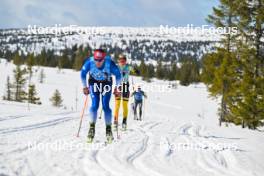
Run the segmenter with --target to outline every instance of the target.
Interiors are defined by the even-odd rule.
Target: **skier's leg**
[[[102,94],[102,103],[105,117],[105,121],[106,125],[111,125],[112,123],[112,111],[109,105],[109,104],[111,97],[111,91],[107,91],[109,92],[105,92],[103,96]]]
[[[127,119],[128,113],[128,99],[123,99],[123,103],[122,101],[123,105],[123,119]]]
[[[105,117],[106,131],[106,137],[108,142],[109,142],[110,144],[113,139],[112,131],[111,127],[112,121],[112,111],[109,105],[110,99],[111,99],[111,95],[112,91],[107,91],[109,92],[105,92],[102,96],[102,103]]]
[[[123,104],[123,120],[127,121],[126,120],[128,115],[128,103],[130,94],[129,87],[129,83],[125,83],[123,86],[123,92],[122,96]]]
[[[90,93],[92,101],[92,104],[90,108],[90,127],[88,133],[88,141],[90,144],[93,140],[95,133],[95,125],[97,118],[97,111],[99,107],[100,95],[100,93],[95,91],[94,92],[93,86],[90,86]]]
[[[134,106],[135,108],[135,102],[131,103],[132,114],[133,113],[134,115],[134,108],[135,110]]]
[[[134,110],[134,119],[138,120],[136,119],[138,119],[137,116],[137,111],[138,101],[135,101]]]
[[[88,134],[87,138],[88,136],[88,141],[86,142],[91,143],[92,142],[95,134],[95,123],[90,123],[89,132],[88,130]]]
[[[127,125],[127,121],[128,111],[128,100],[123,99],[123,117],[122,128],[125,129],[126,129]]]
[[[100,93],[98,91],[94,91],[94,86],[91,85],[90,88],[90,94],[92,102],[90,109],[90,123],[96,123],[97,117],[97,112],[99,107],[100,97]]]
[[[140,118],[138,119],[142,120],[142,100],[139,104],[139,114]]]
[[[120,97],[116,97],[115,100],[115,106],[114,117],[114,121],[117,122],[118,122],[118,118],[120,105],[121,101]]]

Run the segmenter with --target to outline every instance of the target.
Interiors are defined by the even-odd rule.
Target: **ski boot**
[[[138,120],[137,113],[135,111],[134,116],[134,120]]]
[[[113,137],[111,126],[112,125],[106,125],[106,139],[108,144],[111,144],[114,138]]]
[[[142,121],[142,115],[141,113],[138,119],[140,121]]]
[[[88,138],[87,141],[88,143],[92,143],[94,138],[95,132],[95,123],[90,123],[90,126],[87,138]]]
[[[127,127],[127,119],[125,118],[123,118],[122,126],[122,130],[125,131],[126,131]]]

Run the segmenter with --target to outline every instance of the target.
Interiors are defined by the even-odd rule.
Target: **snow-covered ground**
[[[80,114],[85,98],[82,94],[79,73],[71,70],[62,70],[59,74],[57,68],[43,68],[46,75],[45,83],[41,84],[37,83],[40,70],[34,73],[33,83],[34,81],[43,105],[30,105],[30,112],[26,103],[9,102],[0,100],[0,175],[20,175],[24,176],[35,175],[39,176],[43,175],[88,175],[92,176],[107,175],[133,176],[138,175],[149,175],[153,176],[170,175],[190,176],[195,175],[223,175],[262,176],[264,172],[264,139],[264,133],[241,128],[232,125],[219,127],[217,115],[217,102],[209,98],[205,86],[201,84],[184,87],[180,86],[165,93],[147,92],[148,96],[145,109],[145,116],[143,121],[134,121],[130,113],[128,121],[128,130],[120,134],[120,139],[115,141],[110,145],[104,145],[105,137],[104,119],[98,119],[94,144],[86,144],[86,137],[88,130],[88,115],[86,111],[79,139],[75,136],[79,123]],[[1,60],[0,67],[0,95],[4,94],[7,74],[11,76],[14,66]],[[64,108],[55,108],[51,106],[49,100],[55,89],[60,91],[64,100]],[[152,83],[144,83],[144,85],[167,85],[165,81],[156,81]],[[141,83],[141,79],[135,77],[134,82]],[[79,99],[76,112],[76,94]],[[113,109],[114,100],[110,102]]]

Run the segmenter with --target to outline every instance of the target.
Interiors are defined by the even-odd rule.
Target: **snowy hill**
[[[50,175],[87,175],[91,176],[108,175],[134,175],[172,176],[177,175],[190,176],[194,175],[198,176],[235,176],[239,175],[246,176],[262,176],[264,172],[264,151],[262,150],[264,133],[241,128],[231,125],[227,127],[218,127],[217,102],[209,98],[204,84],[194,85],[187,87],[177,86],[177,89],[170,89],[166,92],[161,93],[147,91],[148,98],[146,102],[145,115],[143,121],[134,121],[130,113],[128,121],[128,130],[121,133],[121,138],[110,145],[104,146],[105,136],[104,120],[97,119],[95,144],[86,144],[86,137],[88,130],[88,117],[87,110],[79,139],[75,136],[78,128],[80,113],[84,101],[79,73],[71,70],[58,70],[54,68],[43,67],[46,77],[43,84],[38,83],[38,76],[41,69],[34,67],[33,83],[34,81],[43,105],[30,105],[30,111],[28,111],[26,103],[8,102],[0,99],[0,175],[19,175],[24,176],[35,175],[39,176]],[[7,74],[11,76],[14,65],[1,60],[0,67],[0,96],[4,94]],[[49,99],[56,88],[63,96],[65,108],[55,108],[50,105]],[[151,83],[144,83],[144,85],[168,85],[168,82],[155,80]],[[134,76],[134,82],[142,83],[140,78]],[[76,94],[79,100],[77,104],[78,108],[76,112]],[[112,98],[110,107],[114,108],[114,102]]]
[[[202,31],[201,29],[193,32],[187,32],[183,29],[176,30],[173,32],[169,32],[165,27],[162,31],[159,27],[99,27],[78,27],[76,30],[80,32],[74,32],[74,28],[67,33],[61,32],[67,27],[61,27],[55,28],[58,32],[56,33],[51,30],[46,33],[44,29],[49,29],[48,27],[44,28],[38,32],[37,28],[32,27],[25,29],[4,29],[0,30],[0,56],[6,54],[7,51],[13,52],[18,51],[25,54],[32,53],[39,54],[43,49],[48,50],[54,50],[55,54],[60,55],[62,50],[66,48],[71,48],[76,45],[79,46],[81,45],[88,46],[94,49],[102,46],[110,50],[115,50],[119,51],[121,50],[132,58],[139,60],[143,58],[148,59],[153,59],[155,60],[163,58],[167,60],[171,59],[175,60],[180,58],[184,55],[191,55],[200,58],[206,53],[213,51],[217,43],[220,39],[220,35]]]

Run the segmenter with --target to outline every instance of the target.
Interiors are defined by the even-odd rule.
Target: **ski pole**
[[[100,115],[99,114],[99,119],[103,118],[102,117],[102,112],[103,108],[101,108]]]
[[[133,77],[131,77],[132,81],[132,89],[134,92],[134,82]]]
[[[86,95],[86,97],[83,109],[82,110],[80,121],[78,131],[76,137],[79,137],[79,135],[81,127],[84,114],[87,104],[88,100],[88,95]]]
[[[143,115],[141,120],[145,118],[145,109],[146,99],[144,97],[143,106]]]
[[[101,107],[101,110],[99,115],[99,119],[101,119],[103,107]],[[101,101],[103,101],[102,98],[103,100],[103,95],[101,95]]]

